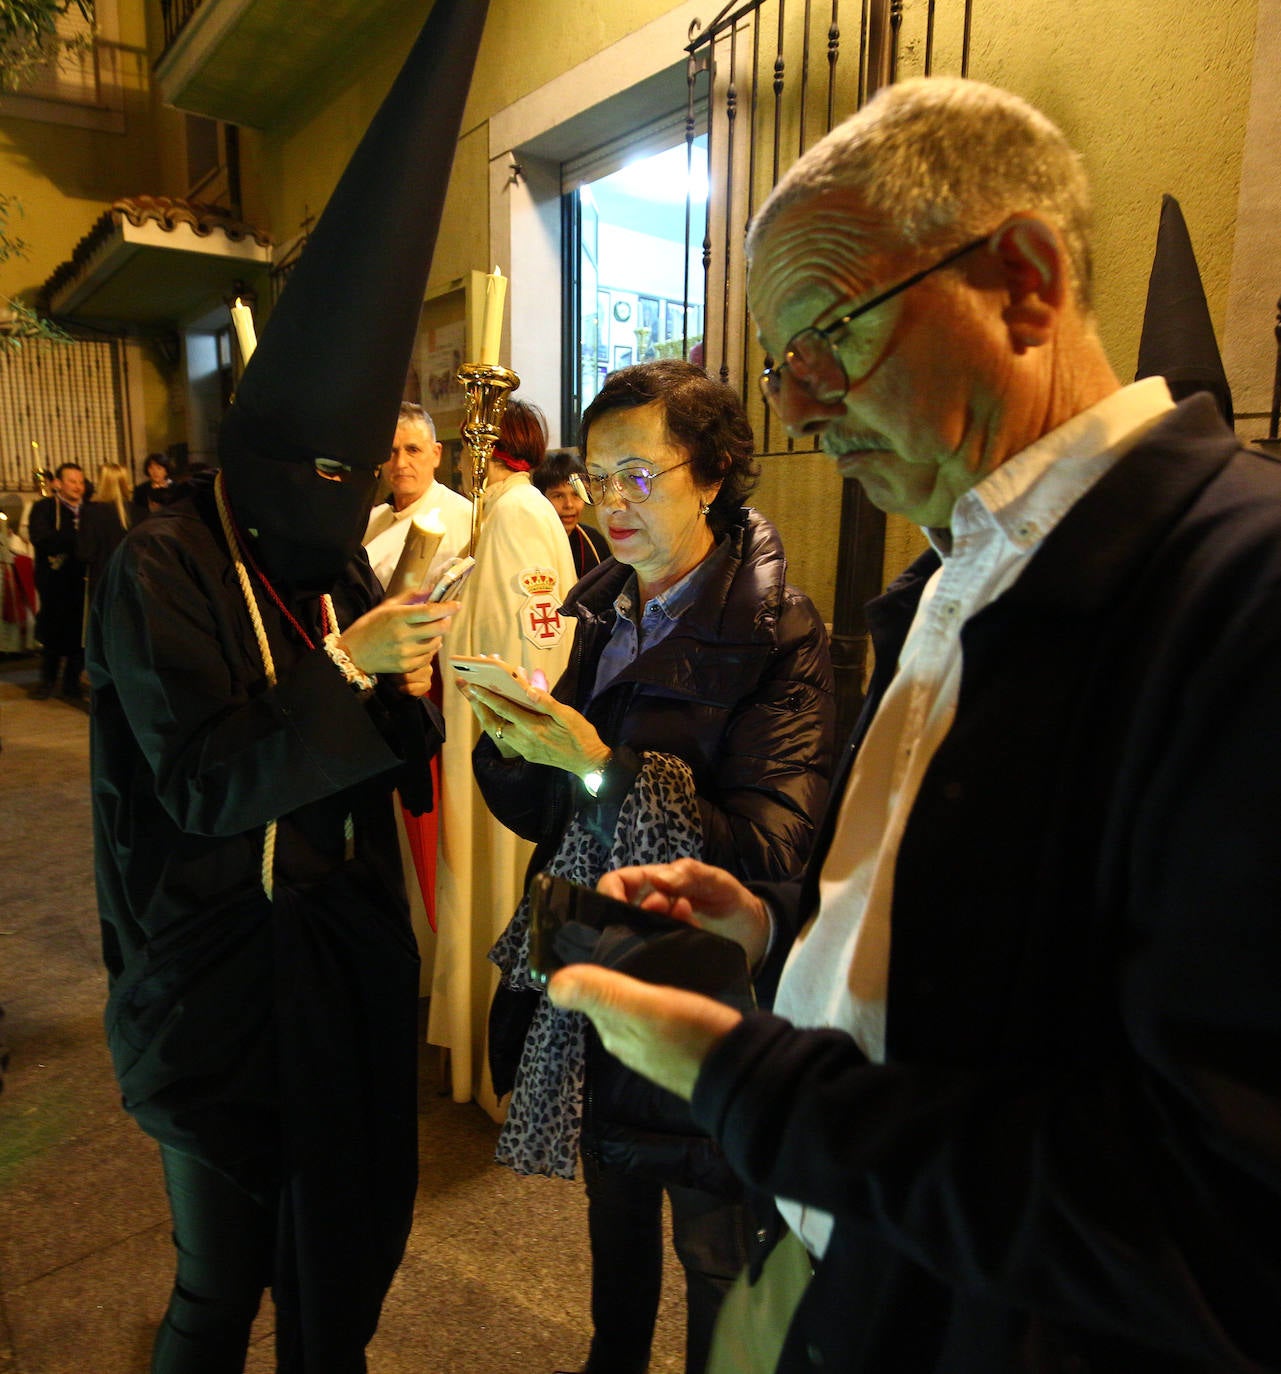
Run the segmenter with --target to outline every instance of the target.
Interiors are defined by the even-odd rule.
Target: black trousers
[[[747,1262],[747,1220],[743,1206],[715,1194],[657,1182],[635,1174],[601,1167],[597,1160],[583,1156],[592,1265],[591,1309],[594,1329],[586,1374],[646,1374],[661,1291],[662,1259],[662,1206],[664,1190],[670,1198],[674,1247],[684,1270],[687,1313],[685,1374],[701,1374],[706,1366],[716,1316],[727,1289]]]
[[[244,1368],[251,1328],[264,1292],[271,1282],[276,1229],[276,1205],[252,1196],[223,1175],[194,1158],[162,1145],[161,1152],[177,1254],[177,1273],[169,1304],[153,1345],[152,1374],[239,1374]]]
[[[62,690],[68,696],[78,696],[81,691],[80,678],[84,665],[84,650],[77,649],[68,653],[44,648],[41,655],[40,680],[44,685],[53,688],[57,680],[59,663],[63,661]]]

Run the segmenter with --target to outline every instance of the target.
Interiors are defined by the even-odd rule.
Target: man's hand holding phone
[[[687,1101],[691,1098],[703,1062],[714,1047],[742,1020],[740,1012],[708,997],[672,987],[652,985],[612,970],[588,964],[573,964],[553,974],[547,991],[551,1001],[563,1010],[582,1012],[591,1019],[607,1051],[633,1070]]]
[[[602,894],[697,926],[735,941],[744,949],[750,966],[755,970],[768,949],[773,922],[764,902],[724,869],[685,857],[673,863],[627,867],[604,874],[596,886]]]

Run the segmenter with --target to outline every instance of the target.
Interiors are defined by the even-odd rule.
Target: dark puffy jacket
[[[608,798],[592,802],[577,779],[560,769],[504,758],[483,734],[474,754],[475,775],[490,810],[509,828],[537,844],[529,874],[547,866],[576,811],[592,808],[586,818],[608,842],[613,834],[628,772],[637,772],[646,749],[683,758],[693,771],[704,832],[703,858],[745,879],[781,879],[798,873],[808,855],[830,782],[834,733],[833,687],[827,634],[810,599],[786,584],[786,564],[778,534],[760,513],[745,508],[729,532],[729,557],[665,639],[643,652],[586,707],[600,657],[615,623],[614,602],[633,571],[610,557],[574,586],[562,611],[578,621],[571,661],[552,694],[585,713],[615,753]],[[684,1103],[625,1070],[589,1036],[588,1098],[583,1143],[623,1167],[648,1169],[679,1181],[705,1184],[723,1171],[716,1151],[693,1126]],[[522,995],[500,988],[491,1012],[490,1067],[498,1094],[511,1090],[532,1006]]]

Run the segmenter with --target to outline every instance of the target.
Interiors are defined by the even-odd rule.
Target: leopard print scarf
[[[543,995],[526,1038],[507,1115],[497,1145],[495,1159],[519,1173],[574,1178],[581,1127],[586,1052],[585,1017],[556,1008]],[[591,887],[603,873],[619,867],[647,863],[670,863],[682,857],[701,857],[703,838],[692,773],[687,764],[672,755],[646,752],[641,772],[621,805],[612,845],[608,850],[576,817],[568,829],[546,871]],[[528,977],[529,909],[527,896],[488,956],[502,970],[502,981],[512,989],[542,988]]]

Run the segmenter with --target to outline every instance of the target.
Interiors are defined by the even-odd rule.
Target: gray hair
[[[1089,188],[1081,161],[1057,126],[1023,99],[983,83],[956,78],[932,77],[907,80],[882,89],[870,102],[813,146],[791,167],[756,214],[748,230],[747,253],[750,260],[777,216],[788,208],[835,191],[854,192],[861,205],[893,228],[909,248],[943,252],[992,231],[1009,215],[1022,211],[1038,214],[1056,227],[1066,246],[1075,300],[1084,313],[1090,310],[1092,283]]]
[[[422,424],[427,430],[433,443],[437,441],[436,427],[430,414],[420,405],[415,403],[402,401],[399,408],[398,424],[408,421]]]

